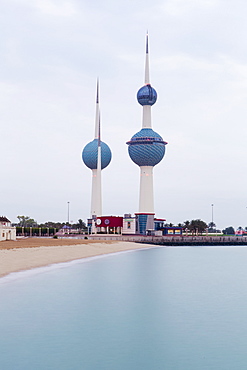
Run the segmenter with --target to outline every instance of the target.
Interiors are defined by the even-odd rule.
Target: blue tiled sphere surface
[[[138,92],[137,93],[137,99],[140,105],[141,104],[142,106],[147,105],[151,105],[151,106],[156,102],[157,98],[157,93],[155,89],[148,84],[140,88]]]
[[[164,156],[165,152],[165,146],[167,143],[163,141],[162,137],[151,129],[143,129],[135,134],[128,143],[129,147],[128,146],[128,150],[131,160],[139,166],[154,166],[160,162]]]
[[[97,169],[98,148],[98,139],[94,139],[94,140],[86,145],[83,150],[82,154],[82,158],[86,166],[91,169]],[[111,160],[112,155],[109,146],[105,143],[101,141],[101,169],[102,169],[106,168],[109,164]]]

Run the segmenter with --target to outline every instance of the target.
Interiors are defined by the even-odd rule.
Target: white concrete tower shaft
[[[98,216],[97,217],[103,216],[102,215],[102,201],[101,178],[101,148],[100,125],[100,120],[99,97],[99,82],[97,79],[96,105],[95,126],[95,139],[98,140],[97,152],[97,167],[96,169],[92,169],[92,184],[91,213],[92,217]]]
[[[154,213],[154,206],[153,183],[153,166],[140,166],[140,182],[139,205],[139,213]],[[152,128],[151,117],[151,105],[143,105],[143,114],[142,127],[143,129],[148,128]],[[144,82],[147,86],[150,84],[149,63],[149,52],[148,37],[148,33],[146,36],[146,49],[145,72],[145,76]]]

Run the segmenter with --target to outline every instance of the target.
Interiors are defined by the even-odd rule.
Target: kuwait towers
[[[165,152],[165,147],[166,143],[159,134],[152,130],[151,115],[151,108],[157,99],[157,93],[150,83],[149,68],[148,34],[146,37],[146,53],[144,86],[140,88],[137,94],[138,103],[143,106],[143,112],[142,129],[133,136],[130,141],[127,142],[128,146],[129,155],[133,162],[137,164],[140,168],[140,184],[139,207],[139,213],[136,213],[136,217],[137,225],[136,232],[142,234],[146,234],[146,229],[154,229],[154,209],[153,186],[153,167],[159,163],[163,159]]]
[[[108,166],[111,160],[111,151],[107,144],[101,141],[100,126],[100,120],[99,97],[99,84],[97,80],[96,105],[95,130],[94,140],[88,143],[84,148],[82,154],[82,158],[86,166],[92,170],[92,184],[91,207],[91,215],[92,219],[102,216],[102,205],[101,182],[101,171]]]

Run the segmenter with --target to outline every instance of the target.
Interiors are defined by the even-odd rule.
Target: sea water
[[[221,247],[160,247],[77,261],[10,275],[0,280],[0,370],[46,370],[50,369],[67,370],[161,370],[246,370],[247,363],[247,247]]]

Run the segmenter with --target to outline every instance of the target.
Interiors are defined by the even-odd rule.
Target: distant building
[[[158,235],[167,235],[165,236],[172,235],[182,235],[183,229],[182,227],[176,226],[165,226],[165,219],[156,219],[154,220],[155,230],[155,234]]]
[[[9,240],[16,240],[16,228],[11,226],[11,222],[10,221],[7,217],[1,216],[0,217],[0,241]]]
[[[136,219],[135,215],[133,218],[131,214],[124,214],[123,221],[123,227],[122,234],[135,234],[136,232]]]
[[[182,227],[164,227],[163,231],[163,235],[182,235],[183,230]]]
[[[97,232],[103,233],[107,233],[108,234],[110,233],[117,234],[115,233],[120,234],[122,233],[123,223],[123,217],[115,216],[100,216],[102,217],[97,217],[96,222]]]

